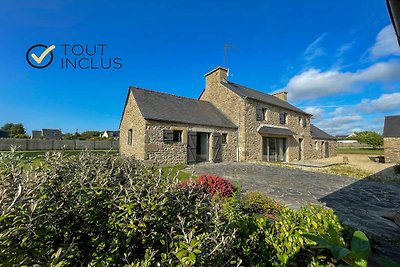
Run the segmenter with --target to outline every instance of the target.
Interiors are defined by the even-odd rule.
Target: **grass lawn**
[[[341,147],[343,148],[337,148],[337,154],[354,154],[373,155],[382,155],[384,154],[384,150],[381,148],[374,149],[372,148],[345,148]]]
[[[185,164],[179,164],[177,165],[160,167],[162,173],[165,173],[170,175],[171,176],[177,176],[178,180],[180,180],[180,181],[189,179],[191,177],[194,179],[198,178],[195,176],[192,177],[192,174],[187,172],[182,171],[187,167]]]

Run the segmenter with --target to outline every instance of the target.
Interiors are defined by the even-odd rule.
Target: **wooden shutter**
[[[187,161],[190,165],[190,163],[195,163],[196,161],[196,155],[197,137],[197,133],[195,132],[188,132],[187,147]]]
[[[264,116],[263,111],[263,109],[258,107],[256,109],[256,120],[258,121],[262,121]]]
[[[222,137],[220,133],[213,133],[213,162],[217,163],[222,161]]]
[[[171,130],[164,130],[163,133],[163,141],[166,142],[173,142],[173,131]]]

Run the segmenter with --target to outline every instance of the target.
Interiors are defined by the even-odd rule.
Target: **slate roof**
[[[311,125],[311,135],[312,139],[316,139],[331,140],[336,140],[336,138],[328,134],[314,125],[312,123]]]
[[[135,87],[130,87],[130,91],[134,96],[141,113],[145,119],[169,122],[174,122],[199,125],[229,128],[237,128],[237,126],[227,118],[212,104],[208,102],[190,98],[182,97]]]
[[[383,137],[400,137],[400,115],[395,115],[393,116],[385,116],[384,129],[383,133]]]
[[[224,86],[240,96],[240,97],[244,98],[248,98],[259,101],[283,108],[297,112],[307,115],[312,115],[294,106],[287,102],[272,95],[264,93],[244,86],[227,81],[225,82],[221,82]]]

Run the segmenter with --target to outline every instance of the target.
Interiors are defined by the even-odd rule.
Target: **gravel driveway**
[[[321,203],[335,210],[344,223],[351,226],[364,231],[369,235],[391,243],[389,250],[400,253],[400,227],[389,220],[381,217],[396,211],[400,211],[400,187],[393,185],[341,176],[312,172],[296,169],[268,166],[251,163],[228,163],[214,164],[208,163],[189,166],[187,170],[199,174],[203,173],[219,175],[240,183],[245,190],[264,192],[271,197],[290,207],[297,209],[302,206],[309,203]]]

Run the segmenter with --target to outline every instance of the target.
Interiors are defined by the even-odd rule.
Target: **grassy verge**
[[[370,148],[337,148],[337,154],[352,154],[371,155],[382,155],[384,154],[384,150],[380,148],[376,149]]]
[[[184,164],[177,164],[179,165],[165,166],[157,168],[156,167],[156,171],[161,170],[161,171],[163,174],[167,174],[171,176],[177,176],[178,180],[180,180],[180,181],[189,179],[191,176],[194,179],[198,177],[192,176],[192,174],[184,171],[184,170],[187,166]]]

